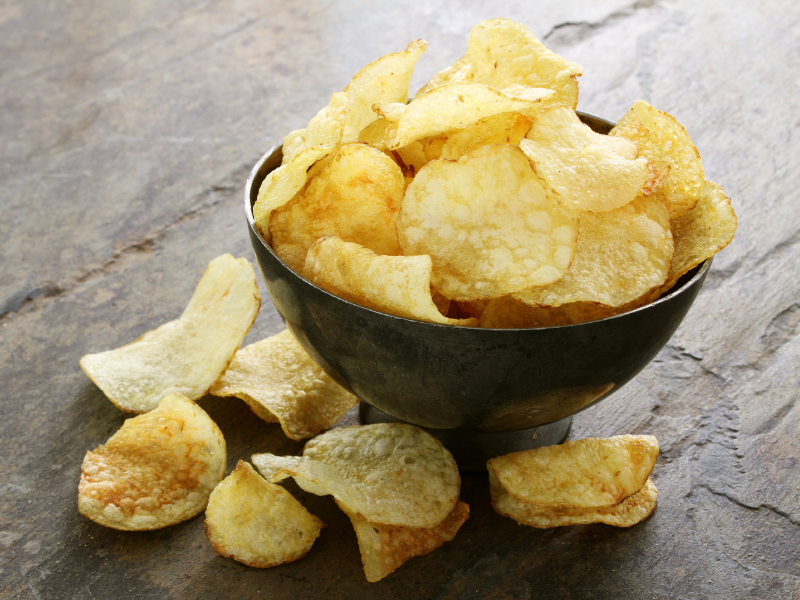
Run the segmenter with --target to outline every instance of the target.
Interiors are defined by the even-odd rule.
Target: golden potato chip
[[[522,524],[538,528],[551,528],[561,526],[601,523],[619,527],[630,527],[646,519],[655,509],[658,492],[651,479],[648,479],[642,489],[629,496],[618,504],[609,507],[591,508],[541,508],[518,500],[509,494],[490,475],[492,499],[492,507],[500,514],[511,518]]]
[[[121,530],[152,530],[175,524],[195,516],[205,508],[209,495],[224,475],[226,460],[225,441],[218,427],[200,407],[180,394],[170,393],[151,412],[126,420],[118,431],[103,445],[86,453],[81,469],[78,502],[79,512],[98,524]]]
[[[327,237],[319,240],[309,249],[303,271],[304,276],[318,286],[338,296],[371,309],[407,318],[444,324],[471,326],[477,324],[475,319],[450,319],[443,316],[438,310],[431,293],[431,258],[425,255],[411,256],[380,256],[357,244],[346,242],[336,237]]]
[[[489,460],[487,466],[491,475],[506,492],[521,502],[544,508],[596,508],[614,506],[643,487],[654,467],[658,454],[658,443],[655,437],[647,435],[621,435],[604,439],[592,438],[566,442],[562,444],[517,452]]]
[[[355,75],[344,91],[347,95],[348,103],[342,137],[343,142],[357,140],[360,131],[378,118],[372,109],[373,104],[383,104],[400,102],[405,103],[408,99],[408,89],[412,74],[416,63],[427,47],[427,42],[420,40],[412,41],[405,51],[386,55],[364,67]]]
[[[574,109],[578,101],[578,88],[577,77],[583,73],[583,68],[549,50],[523,25],[508,19],[498,18],[482,22],[473,27],[469,36],[467,53],[453,65],[436,74],[417,94],[417,98],[431,90],[449,83],[470,82],[486,84],[498,90],[514,84],[520,84],[536,88],[554,89],[558,101]]]
[[[219,396],[235,396],[245,401],[257,416],[268,422],[279,422],[285,434],[291,439],[298,440],[312,437],[334,425],[343,415],[357,403],[358,399],[340,386],[316,364],[303,349],[288,329],[280,333],[240,349],[225,372],[210,389],[210,393]]]
[[[318,239],[327,235],[337,236],[349,242],[357,243],[379,254],[392,256],[401,254],[396,228],[396,223],[405,190],[403,173],[393,160],[380,151],[360,143],[342,145],[332,156],[329,162],[309,178],[307,186],[287,203],[272,212],[269,223],[269,231],[273,249],[284,262],[297,272],[302,272],[308,248]]]
[[[558,307],[533,305],[518,300],[511,295],[490,300],[480,316],[479,327],[490,328],[537,328],[570,325],[603,319],[630,310],[636,306],[626,304],[616,308],[592,302],[571,302],[559,305]]]
[[[283,487],[268,482],[256,472],[249,463],[240,460],[233,472],[220,483],[211,493],[206,511],[205,528],[207,537],[218,554],[232,558],[249,566],[261,568],[279,565],[300,559],[309,551],[324,525],[320,519],[310,513]]]
[[[79,365],[113,403],[123,410],[131,412],[145,412],[155,408],[166,395],[176,391],[192,400],[203,396],[228,365],[254,321],[260,306],[260,296],[252,267],[245,258],[237,259],[226,253],[210,262],[185,310],[179,319],[166,323],[142,336],[134,342],[116,349],[82,357]]]
[[[269,173],[260,186],[257,200],[253,207],[254,222],[266,241],[270,242],[269,226],[271,213],[291,200],[306,186],[308,172],[312,165],[334,152],[335,146],[314,146],[303,149],[296,154],[291,161]]]
[[[572,261],[577,233],[577,223],[570,212],[548,197],[524,154],[514,146],[503,144],[483,146],[454,162],[438,160],[429,162],[407,188],[397,228],[401,246],[406,255],[430,255],[433,263],[432,280],[434,287],[449,299],[461,301],[495,297],[539,285],[545,285],[561,278]]]
[[[598,134],[582,123],[574,111],[561,105],[544,108],[536,117],[525,139],[520,142],[519,147],[531,161],[535,172],[566,206],[573,210],[598,212],[611,210],[622,207],[634,199],[648,179],[650,174],[647,159],[638,156],[637,144],[621,138]]]
[[[388,112],[384,109],[384,116],[397,121],[397,132],[388,147],[392,149],[401,148],[416,140],[464,128],[480,120],[497,114],[509,112],[523,112],[533,109],[536,104],[553,96],[552,90],[538,89],[538,99],[521,99],[511,98],[488,86],[476,83],[446,84],[434,89],[411,102],[401,111]]]
[[[436,438],[418,428],[403,423],[380,423],[371,425],[340,427],[315,437],[307,443],[301,461],[277,461],[269,455],[254,455],[251,460],[269,481],[276,482],[290,476],[306,491],[317,489],[332,495],[343,509],[375,524],[431,528],[442,522],[455,507],[459,496],[460,478],[456,464],[451,455]]]
[[[737,219],[730,202],[721,187],[707,180],[701,189],[700,198],[694,209],[672,220],[672,230],[675,246],[675,250],[666,282],[651,295],[653,300],[673,287],[680,277],[724,248],[732,241],[737,227]]]
[[[349,102],[346,92],[339,92],[332,95],[329,105],[320,110],[304,129],[292,131],[284,138],[282,152],[283,152],[282,165],[288,164],[303,150],[313,147],[320,147],[333,146],[343,141],[343,134]]]
[[[562,279],[550,285],[527,289],[513,294],[514,298],[529,304],[556,306],[576,302],[591,302],[617,307],[633,302],[664,282],[669,272],[673,253],[673,243],[668,214],[662,203],[654,198],[639,197],[634,201],[616,210],[597,213],[582,213],[574,261]]]
[[[532,119],[518,112],[506,112],[482,119],[471,125],[448,136],[442,148],[438,158],[446,160],[455,160],[479,147],[492,144],[505,144],[518,145],[531,126]]]
[[[610,132],[608,136],[618,136],[636,142],[641,155],[647,158],[651,166],[654,183],[650,186],[655,196],[666,204],[671,220],[692,209],[697,203],[704,180],[704,173],[699,153],[682,125],[672,116],[656,109],[641,99],[626,114]]]
[[[357,140],[361,142],[366,143],[375,148],[382,151],[387,150],[390,143],[394,140],[397,130],[397,122],[384,117],[380,117],[364,128],[359,134]]]
[[[444,543],[453,539],[461,526],[469,516],[469,506],[459,500],[455,508],[442,522],[431,528],[416,528],[374,524],[349,511],[337,501],[337,503],[349,517],[356,532],[363,565],[366,577],[369,582],[376,582],[397,569],[409,559],[430,553]]]

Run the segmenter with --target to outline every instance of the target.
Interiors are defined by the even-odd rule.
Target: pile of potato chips
[[[639,100],[606,136],[592,131],[575,113],[581,67],[546,49],[525,26],[505,18],[478,23],[470,33],[466,56],[438,74],[407,103],[410,75],[428,44],[417,39],[403,52],[387,55],[363,68],[302,130],[293,131],[283,139],[283,164],[264,179],[254,209],[254,218],[263,236],[287,265],[317,285],[348,300],[379,311],[413,319],[452,325],[510,328],[572,324],[606,317],[644,305],[668,291],[684,274],[730,243],[738,223],[728,200],[718,185],[705,181],[699,155],[683,127],[672,117]]]

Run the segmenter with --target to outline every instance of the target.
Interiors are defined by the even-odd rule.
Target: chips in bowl
[[[218,427],[200,407],[180,394],[173,393],[166,396],[154,410],[127,420],[105,444],[86,454],[81,469],[78,502],[79,512],[99,524],[120,530],[152,530],[175,524],[195,516],[205,508],[209,495],[224,475],[226,458],[225,441]]]

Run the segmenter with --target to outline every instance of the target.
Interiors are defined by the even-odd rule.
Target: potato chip
[[[574,302],[593,302],[616,308],[633,302],[664,282],[669,272],[673,253],[673,243],[667,211],[661,202],[654,198],[641,197],[619,209],[598,213],[582,213],[574,261],[562,279],[550,285],[532,288],[513,294],[514,298],[529,304],[556,306]]]
[[[506,492],[495,480],[491,481],[492,507],[500,514],[511,518],[522,524],[538,528],[551,528],[561,526],[601,523],[619,527],[630,527],[646,519],[655,509],[658,492],[651,479],[648,479],[642,489],[627,497],[620,503],[610,507],[592,508],[541,508],[518,500]]]
[[[489,460],[487,466],[492,477],[512,496],[522,502],[544,508],[596,508],[614,506],[643,487],[654,467],[658,454],[658,443],[655,437],[647,435],[621,435],[604,439],[592,438],[566,442],[562,444],[517,452]]]
[[[573,210],[598,212],[620,208],[633,200],[650,176],[647,159],[638,156],[637,144],[621,138],[598,134],[582,123],[574,111],[560,104],[543,109],[536,117],[525,139],[520,142],[519,147],[531,161],[535,172],[566,206]]]
[[[675,248],[670,270],[666,282],[651,295],[653,300],[673,287],[680,277],[724,248],[732,241],[737,227],[737,219],[730,202],[721,187],[707,180],[701,189],[700,198],[694,209],[674,219],[672,225]]]
[[[155,408],[164,397],[175,391],[193,400],[203,396],[228,365],[254,321],[260,306],[260,296],[252,267],[245,258],[237,259],[226,253],[210,262],[185,310],[179,319],[166,323],[142,336],[132,343],[113,350],[84,356],[80,361],[81,367],[110,400],[122,410],[133,412],[145,412]]]
[[[539,285],[545,285],[561,278],[572,261],[577,233],[577,224],[571,213],[547,195],[523,153],[514,146],[504,144],[481,147],[455,161],[430,161],[407,188],[397,227],[401,246],[406,255],[430,255],[433,263],[432,280],[434,286],[449,299],[461,301],[495,297]]]
[[[550,51],[523,25],[508,19],[498,18],[482,22],[473,27],[469,36],[467,53],[453,65],[436,74],[417,94],[417,98],[433,89],[449,83],[469,82],[480,83],[501,89],[513,84],[521,84],[536,88],[546,88],[556,91],[556,100],[574,109],[578,101],[578,88],[577,77],[583,73],[582,67]]]
[[[469,516],[469,506],[459,500],[455,508],[442,522],[431,528],[416,528],[374,524],[362,518],[358,514],[350,512],[337,501],[337,503],[349,517],[355,529],[366,577],[369,582],[376,582],[397,569],[409,559],[430,553],[444,543],[453,539],[461,526]]]
[[[309,551],[324,525],[320,519],[310,513],[283,487],[268,482],[256,472],[249,463],[240,460],[233,472],[214,489],[209,498],[205,522],[206,535],[217,553],[253,567],[264,568],[292,562],[301,558]]]
[[[443,316],[438,310],[431,293],[431,273],[432,265],[430,257],[425,255],[411,256],[380,256],[357,244],[346,242],[336,237],[327,237],[319,240],[309,249],[303,271],[305,277],[318,286],[338,296],[371,309],[407,318],[443,324],[470,326],[477,324],[475,319],[450,319]]]
[[[308,172],[312,165],[334,152],[335,146],[315,146],[306,148],[298,152],[291,161],[269,173],[260,186],[257,200],[253,207],[254,222],[266,241],[270,242],[269,226],[271,213],[291,200],[306,186]]]
[[[361,69],[353,78],[344,91],[347,95],[348,103],[342,136],[342,142],[357,140],[360,131],[378,118],[372,109],[373,104],[383,104],[400,102],[405,103],[408,98],[408,89],[412,74],[416,63],[428,46],[424,39],[411,42],[405,51],[384,56]]]
[[[346,241],[360,244],[379,254],[392,256],[401,254],[396,228],[396,223],[405,190],[403,174],[393,160],[380,151],[360,143],[342,145],[332,156],[330,161],[315,174],[309,173],[308,185],[286,204],[274,210],[270,216],[269,229],[273,249],[286,264],[298,273],[302,272],[308,248],[318,239],[327,235],[339,236]]]
[[[536,105],[552,97],[554,92],[539,88],[537,98],[518,99],[509,97],[488,86],[476,83],[446,84],[416,98],[401,111],[388,112],[385,108],[384,115],[397,122],[397,132],[388,148],[393,149],[401,148],[418,139],[434,136],[469,126],[484,118],[507,112],[523,112],[533,110]]]
[[[282,165],[287,165],[303,150],[313,147],[322,147],[333,146],[343,141],[343,134],[346,116],[348,111],[349,101],[346,92],[339,92],[332,95],[329,105],[320,110],[304,129],[292,131],[284,138],[282,151],[283,151]]]
[[[316,364],[303,349],[289,330],[285,330],[280,333],[238,350],[229,367],[210,389],[210,393],[219,396],[235,396],[245,401],[257,416],[268,422],[279,422],[285,434],[291,439],[298,440],[309,438],[331,427],[350,409],[357,404],[358,399],[340,386]]]
[[[77,507],[82,514],[98,524],[121,530],[148,530],[166,527],[193,517],[205,508],[209,495],[224,475],[226,460],[226,445],[220,429],[198,405],[177,393],[170,393],[151,412],[126,420],[118,431],[103,445],[86,453],[82,464]]]
[[[608,136],[618,136],[636,142],[641,155],[646,157],[651,165],[653,182],[651,186],[654,196],[664,202],[672,219],[691,210],[698,201],[704,180],[704,173],[699,153],[682,125],[672,116],[656,109],[641,99],[626,114],[610,132]]]
[[[571,302],[559,305],[558,307],[533,305],[520,301],[510,295],[490,300],[480,316],[479,327],[492,328],[534,328],[563,326],[593,321],[605,318],[631,310],[634,306],[626,304],[619,307],[612,307],[592,302]]]
[[[492,144],[505,144],[518,145],[531,126],[532,119],[517,112],[505,112],[483,119],[463,129],[453,133],[447,137],[438,158],[445,160],[455,160],[479,147]]]
[[[375,524],[430,528],[440,524],[456,506],[460,488],[460,478],[456,464],[451,455],[436,438],[418,428],[403,423],[380,423],[371,425],[340,427],[313,438],[306,444],[301,461],[293,467],[291,460],[276,470],[269,468],[281,463],[266,455],[253,455],[253,462],[269,481],[276,482],[290,476],[305,490],[318,489],[332,495],[345,510]]]

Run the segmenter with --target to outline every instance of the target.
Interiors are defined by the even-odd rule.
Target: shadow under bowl
[[[251,240],[264,280],[274,305],[302,346],[331,377],[372,407],[362,407],[362,415],[371,414],[374,421],[392,417],[433,430],[446,430],[468,444],[489,432],[512,432],[560,422],[559,437],[565,436],[572,414],[585,409],[622,387],[650,362],[671,337],[687,313],[705,279],[711,258],[685,275],[667,295],[646,306],[602,320],[559,327],[519,329],[493,329],[440,325],[381,313],[337,297],[306,280],[280,260],[255,226],[252,209],[263,179],[282,162],[280,145],[269,151],[253,168],[245,189],[245,206]],[[613,123],[582,113],[581,118],[599,133],[607,133]],[[523,436],[529,447],[543,445],[536,434]],[[499,450],[488,450],[490,456],[500,454]],[[517,440],[509,451],[520,448]]]

